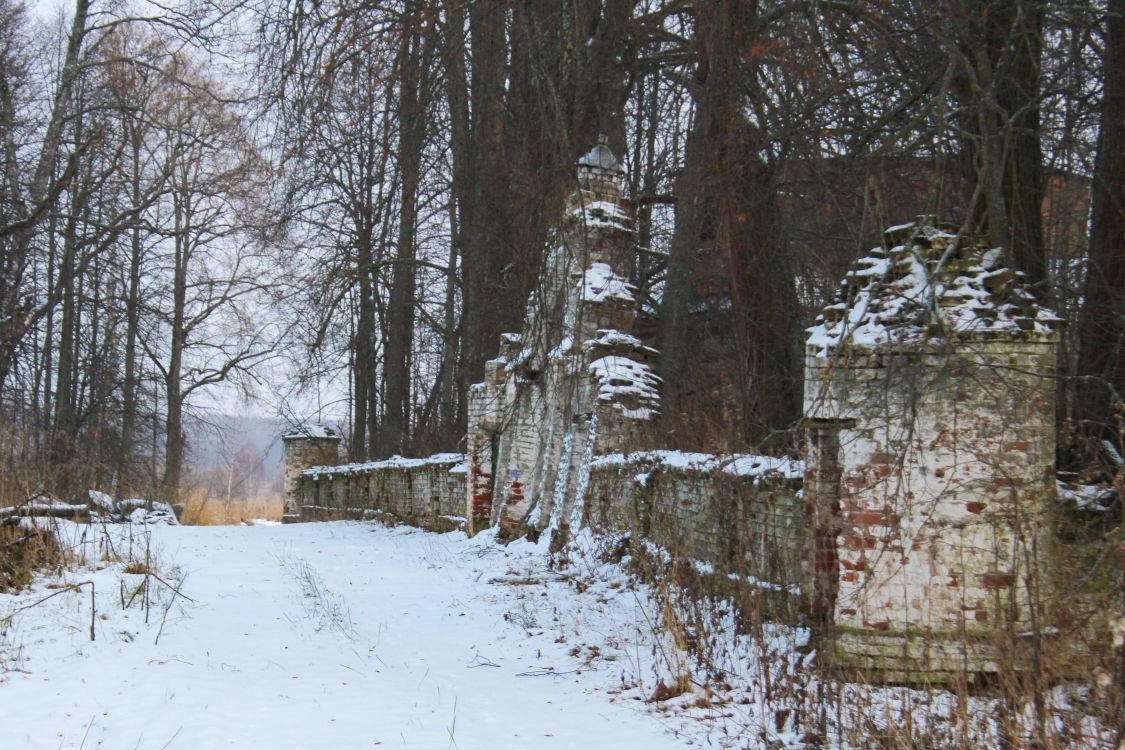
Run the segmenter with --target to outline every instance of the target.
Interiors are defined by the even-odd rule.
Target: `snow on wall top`
[[[598,401],[612,403],[618,410],[635,419],[650,419],[658,412],[660,400],[658,388],[661,380],[647,364],[620,355],[609,355],[592,361],[589,366],[589,373],[598,382]]]
[[[659,466],[671,469],[710,473],[719,472],[742,477],[794,480],[802,479],[805,471],[804,462],[798,459],[748,454],[719,455],[667,450],[653,450],[640,452],[611,454],[593,459],[590,465],[591,469],[638,465],[655,468]]]
[[[634,302],[634,287],[625,279],[617,275],[608,264],[601,262],[595,262],[584,272],[581,284],[581,299],[585,301],[598,302],[604,302],[610,299],[616,299],[628,302]]]
[[[317,478],[323,474],[332,475],[341,474],[364,473],[376,470],[387,469],[406,469],[451,465],[451,472],[457,471],[466,461],[466,455],[458,453],[439,453],[427,457],[417,458],[406,458],[397,455],[387,459],[357,463],[350,463],[333,466],[316,466],[303,470],[301,474]]]
[[[870,348],[902,342],[921,341],[952,334],[1014,335],[1024,333],[1049,334],[1059,318],[1036,302],[1021,274],[1000,264],[1002,251],[940,229],[923,219],[916,223],[892,227],[884,233],[886,247],[876,248],[855,263],[845,277],[835,301],[826,307],[809,331],[807,346],[821,356],[826,356],[829,349],[846,346]]]
[[[655,354],[656,350],[646,345],[638,338],[630,334],[613,329],[598,329],[596,338],[586,340],[583,345],[586,350],[598,347],[632,349]]]
[[[321,424],[304,424],[293,427],[282,435],[282,440],[293,439],[311,438],[324,439],[340,439],[340,435],[334,428]]]
[[[572,208],[569,213],[587,227],[618,229],[633,232],[633,219],[630,213],[614,201],[598,200]]]

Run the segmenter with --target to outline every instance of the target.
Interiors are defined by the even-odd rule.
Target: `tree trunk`
[[[410,406],[410,366],[414,328],[415,277],[417,205],[421,173],[421,163],[426,131],[425,115],[426,109],[425,93],[428,88],[428,69],[432,61],[432,35],[421,32],[416,7],[409,2],[403,20],[409,27],[404,29],[398,64],[399,100],[398,114],[399,134],[399,164],[401,191],[397,248],[388,305],[388,327],[384,364],[384,377],[386,385],[386,415],[384,420],[381,453],[385,455],[406,453],[409,436]]]
[[[1000,11],[989,16],[993,29],[992,42],[996,49],[1010,49],[1010,56],[1000,63],[996,76],[996,95],[998,107],[1008,116],[1004,126],[1006,154],[1002,178],[1002,188],[1008,227],[1008,239],[1012,263],[1025,273],[1030,283],[1046,299],[1047,266],[1042,217],[1044,182],[1039,102],[1040,90],[1040,60],[1042,44],[1042,9],[1039,3],[1005,0],[1000,4]]]
[[[185,176],[181,194],[174,197],[174,263],[172,285],[172,311],[168,365],[165,371],[166,402],[165,449],[165,466],[161,487],[161,497],[168,502],[176,502],[179,498],[186,445],[183,421],[184,395],[182,378],[183,360],[187,333],[185,325],[187,286],[187,274],[191,253],[191,199],[188,193],[190,187]]]
[[[350,449],[352,461],[363,461],[370,457],[368,434],[371,400],[371,392],[375,386],[375,356],[374,347],[376,331],[375,313],[374,268],[371,227],[368,220],[360,226],[357,239],[358,313],[353,348],[354,352],[353,375],[354,380],[352,436]]]
[[[141,269],[143,253],[141,220],[138,215],[133,220],[130,236],[124,358],[124,374],[122,386],[122,409],[121,432],[117,470],[117,484],[120,489],[132,490],[134,480],[132,466],[136,435],[139,379],[137,373],[137,350],[139,333],[141,300],[140,295]],[[139,209],[142,201],[141,192],[141,163],[142,135],[139,120],[129,116],[127,127],[131,152],[130,197],[134,209]]]
[[[468,6],[471,42],[470,141],[464,145],[468,152],[462,184],[468,187],[462,206],[461,234],[464,251],[462,319],[465,327],[464,356],[467,382],[474,382],[483,376],[484,362],[496,353],[497,339],[512,311],[522,305],[523,299],[513,299],[505,281],[505,274],[512,274],[515,257],[510,238],[500,236],[500,227],[507,228],[504,221],[506,172],[503,153],[506,39],[505,26],[506,3],[495,0],[482,0]]]
[[[456,437],[463,435],[467,427],[467,373],[469,369],[465,360],[468,352],[466,344],[467,335],[465,287],[463,281],[469,272],[465,262],[469,232],[466,228],[468,213],[472,209],[471,141],[468,87],[465,66],[465,18],[462,4],[455,1],[446,5],[447,22],[444,47],[447,103],[450,113],[450,148],[452,164],[451,189],[451,243],[448,276],[446,317],[447,325],[445,347],[451,347],[452,326],[456,323],[456,348],[447,352],[454,357],[447,372],[452,390],[445,403],[452,401],[453,410],[446,417],[446,425]],[[459,285],[462,291],[461,315],[458,322],[452,307]],[[462,259],[460,276],[454,267],[458,258]]]
[[[1114,406],[1125,402],[1125,0],[1109,0],[1106,26],[1105,77],[1101,122],[1092,192],[1092,209],[1089,260],[1080,325],[1079,375],[1084,376],[1080,382],[1077,410],[1087,433],[1093,436],[1114,439],[1121,449],[1122,414],[1114,412]]]
[[[967,186],[977,197],[972,215],[966,217],[976,230],[986,233],[992,245],[1005,248],[1010,264],[1025,273],[1034,290],[1046,298],[1047,262],[1042,220],[1044,189],[1039,106],[1040,86],[1040,54],[1042,46],[1042,10],[1038,4],[1012,0],[992,0],[982,9],[971,3],[960,9],[963,16],[955,18],[959,32],[958,51],[961,66],[956,88],[965,117],[961,119],[966,145]]]
[[[687,326],[691,303],[696,257],[702,237],[708,198],[703,175],[705,169],[702,142],[703,133],[697,112],[686,140],[683,167],[675,183],[676,201],[674,215],[674,225],[664,289],[659,312],[658,347],[661,353],[660,373],[665,385],[665,421],[671,424],[677,420],[678,397],[688,351]]]

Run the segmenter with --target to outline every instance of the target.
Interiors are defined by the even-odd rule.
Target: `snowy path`
[[[157,642],[162,606],[153,606],[147,626],[140,608],[121,609],[122,580],[127,593],[141,577],[122,574],[119,566],[73,574],[69,581],[95,580],[98,592],[97,642],[89,642],[89,593],[66,593],[18,617],[1,644],[20,671],[7,672],[0,685],[0,748],[462,748],[667,748],[686,745],[665,732],[666,724],[603,692],[613,684],[615,662],[599,660],[587,668],[571,651],[584,642],[572,619],[558,614],[575,595],[571,586],[512,585],[543,560],[528,544],[502,548],[458,534],[440,535],[360,524],[335,523],[292,526],[157,528],[160,569],[184,575],[183,591],[195,603],[175,602]],[[51,592],[41,587],[18,597],[24,603]],[[18,602],[0,597],[0,615]],[[552,668],[564,676],[542,675]]]

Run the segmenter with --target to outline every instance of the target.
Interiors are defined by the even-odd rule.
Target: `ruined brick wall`
[[[747,455],[721,456],[653,451],[641,453],[608,455],[591,461],[583,511],[586,524],[597,530],[631,534],[635,540],[648,540],[679,559],[697,561],[721,576],[779,590],[796,593],[801,582],[804,547],[804,512],[799,493],[804,466],[798,461]]]
[[[284,453],[283,487],[284,511],[283,521],[295,521],[300,519],[300,497],[299,487],[301,474],[305,469],[315,466],[335,465],[340,459],[339,451],[341,439],[328,429],[318,425],[297,428],[286,433],[282,438]]]
[[[301,521],[376,518],[401,522],[433,530],[444,531],[466,527],[465,498],[469,466],[462,454],[439,454],[425,459],[390,458],[384,461],[308,468],[301,473],[298,484],[298,502]]]
[[[572,195],[537,287],[528,303],[521,332],[502,335],[498,357],[487,364],[485,380],[470,389],[467,448],[471,478],[466,488],[472,531],[496,525],[513,537],[527,529],[568,529],[591,456],[643,447],[649,425],[658,410],[657,380],[651,365],[656,352],[630,333],[637,314],[636,290],[626,280],[634,261],[634,228],[631,207],[622,195],[623,173],[605,144],[600,144],[577,164],[578,190]]]
[[[1054,503],[1056,333],[1052,329],[1053,315],[1036,305],[1017,275],[997,264],[1000,255],[923,223],[890,229],[887,247],[860,261],[847,278],[843,299],[827,308],[806,349],[805,406],[810,435],[806,484],[811,508],[807,584],[827,623],[827,659],[840,666],[880,670],[907,680],[940,674],[998,670],[999,653],[1046,616],[1039,597],[1049,562],[1048,514]]]
[[[1033,612],[1028,594],[1041,584],[1036,565],[1045,566],[1047,520],[1054,492],[1054,341],[1029,339],[1020,341],[979,341],[948,351],[852,354],[844,368],[826,358],[809,363],[810,389],[829,378],[828,398],[843,407],[820,409],[818,417],[841,416],[855,423],[838,431],[840,478],[837,538],[838,575],[834,614],[837,658],[862,667],[960,670],[968,657],[982,670],[995,670],[988,647],[962,649],[961,634],[983,638],[1010,628],[1028,630]],[[928,634],[929,640],[895,638],[907,633]]]

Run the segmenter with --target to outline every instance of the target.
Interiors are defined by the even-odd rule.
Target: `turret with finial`
[[[609,146],[608,139],[605,134],[600,134],[594,147],[578,160],[577,175],[580,189],[593,194],[596,199],[618,200],[622,197],[623,183],[625,173]]]

